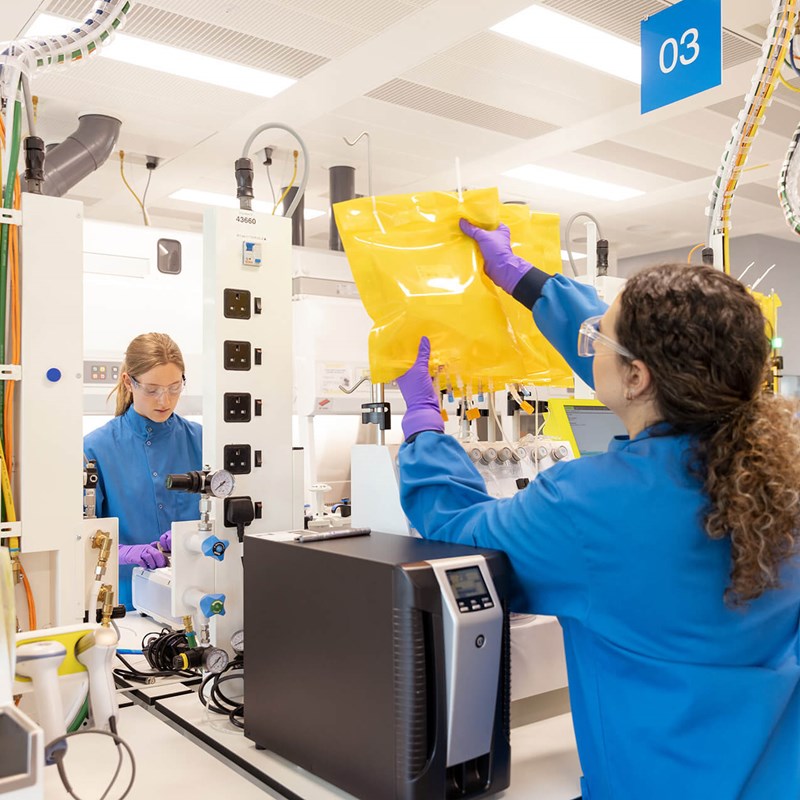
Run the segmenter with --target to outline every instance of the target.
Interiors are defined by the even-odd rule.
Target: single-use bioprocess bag
[[[456,193],[436,192],[361,198],[333,205],[336,222],[364,306],[374,323],[369,339],[371,381],[386,384],[404,373],[415,360],[420,337],[427,334],[432,344],[431,364],[453,388],[480,392],[512,382],[571,386],[572,372],[536,328],[530,312],[497,287],[486,277],[478,245],[460,231],[458,222],[463,217],[490,230],[502,222],[510,226],[513,251],[549,274],[561,271],[558,215],[532,214],[526,206],[500,204],[497,189],[464,191],[460,202]]]

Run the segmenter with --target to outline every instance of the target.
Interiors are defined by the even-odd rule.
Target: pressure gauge
[[[229,662],[229,658],[227,652],[220,648],[212,647],[204,648],[203,655],[203,666],[204,670],[213,674],[218,674],[224,671]]]
[[[232,474],[225,470],[218,470],[210,476],[209,485],[210,491],[212,495],[219,498],[223,498],[229,496],[233,491],[235,484],[235,480]]]
[[[237,655],[242,655],[244,651],[244,630],[239,630],[234,632],[231,638],[231,647]]]

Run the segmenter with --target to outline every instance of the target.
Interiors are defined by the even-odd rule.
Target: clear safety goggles
[[[181,394],[185,386],[185,377],[179,381],[167,386],[161,386],[149,384],[140,384],[134,377],[129,375],[132,385],[143,393],[147,397],[152,398],[156,398],[160,396],[177,396]]]
[[[599,343],[626,358],[632,360],[636,358],[630,351],[614,340],[600,332],[599,326],[602,315],[587,318],[580,326],[578,338],[578,355],[584,357],[594,357],[597,353],[596,347]]]

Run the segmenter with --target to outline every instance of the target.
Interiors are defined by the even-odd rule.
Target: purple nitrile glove
[[[167,559],[159,550],[149,544],[144,544],[140,545],[119,545],[119,563],[124,566],[125,564],[139,566],[149,569],[154,569],[167,566]]]
[[[506,225],[500,224],[495,230],[489,231],[474,225],[465,219],[461,219],[459,224],[462,232],[474,239],[477,243],[484,259],[484,269],[488,277],[500,288],[511,295],[521,279],[533,266],[512,252],[510,241],[510,230]]]
[[[432,379],[429,373],[430,342],[424,335],[420,341],[417,358],[409,370],[396,380],[406,404],[407,409],[402,421],[403,434],[407,438],[422,431],[433,431],[444,432],[444,425]]]
[[[157,541],[151,542],[151,546],[157,550],[160,544],[162,552],[171,552],[171,542],[172,544],[171,528],[162,534]]]

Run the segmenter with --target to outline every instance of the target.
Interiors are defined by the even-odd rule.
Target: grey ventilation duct
[[[340,251],[344,250],[336,223],[332,207],[335,203],[355,199],[355,168],[348,166],[341,165],[329,167],[329,194],[331,207],[329,225],[329,249]]]
[[[65,194],[75,185],[101,166],[107,159],[116,145],[121,125],[121,121],[113,117],[97,114],[88,114],[80,116],[78,128],[60,144],[47,148],[44,170],[44,180],[42,186],[42,194],[59,197]]]

